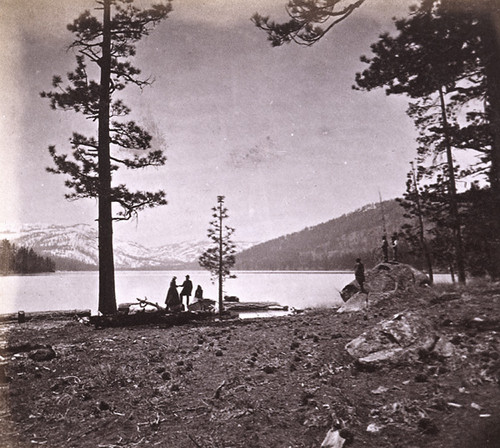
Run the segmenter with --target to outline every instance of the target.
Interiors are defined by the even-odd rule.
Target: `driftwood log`
[[[9,323],[17,321],[17,322],[21,323],[29,321],[52,320],[63,320],[87,318],[92,314],[90,308],[85,310],[63,310],[36,312],[28,312],[20,311],[16,313],[2,314],[0,316],[0,323]]]
[[[209,319],[214,317],[213,312],[190,312],[166,313],[163,311],[156,311],[154,312],[141,312],[134,314],[119,314],[107,315],[91,316],[90,321],[96,328],[111,327],[119,327],[155,324],[167,327],[178,325],[182,325],[191,322]]]
[[[147,297],[145,297],[145,299],[136,298],[136,299],[141,307],[141,308],[145,308],[148,305],[152,306],[156,308],[160,311],[166,311],[166,308],[159,305],[157,304],[159,303],[153,303],[147,300]]]

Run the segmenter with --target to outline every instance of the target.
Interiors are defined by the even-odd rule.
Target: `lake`
[[[237,278],[227,280],[225,284],[225,294],[238,296],[241,301],[272,301],[295,308],[319,307],[335,306],[342,302],[339,292],[345,285],[354,279],[352,272],[334,271],[235,271]],[[50,274],[0,277],[0,314],[13,313],[22,310],[26,312],[58,310],[91,309],[93,314],[97,313],[98,299],[98,272],[58,272]],[[209,273],[205,271],[117,271],[115,280],[117,303],[134,302],[136,298],[146,298],[150,301],[163,305],[171,278],[176,275],[178,284],[182,283],[186,274],[190,275],[195,289],[199,283],[204,291],[204,297],[216,300],[218,296],[217,285],[211,283]],[[437,276],[436,281],[447,281],[449,276]]]

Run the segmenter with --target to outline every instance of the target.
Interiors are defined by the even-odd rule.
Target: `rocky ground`
[[[201,322],[168,328],[157,325],[123,328],[96,329],[74,321],[31,322],[1,326],[0,417],[1,447],[144,447],[151,446],[185,448],[274,447],[370,447],[483,448],[500,446],[500,284],[485,283],[461,289],[407,287],[369,296],[369,306],[361,311],[338,313],[333,309],[312,310],[287,317],[246,321]]]

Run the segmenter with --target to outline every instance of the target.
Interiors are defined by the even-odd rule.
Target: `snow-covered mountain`
[[[71,226],[34,224],[16,227],[9,227],[0,228],[0,240],[6,239],[17,245],[32,248],[40,255],[54,259],[58,270],[96,269],[98,261],[98,247],[97,228],[84,224],[79,224]],[[164,245],[159,247],[146,247],[134,242],[114,239],[114,248],[115,268],[120,269],[179,269],[196,266],[198,257],[207,247],[209,241],[189,241]],[[239,251],[251,247],[253,243],[236,242]]]

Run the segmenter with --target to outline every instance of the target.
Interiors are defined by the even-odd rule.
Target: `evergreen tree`
[[[331,30],[334,26],[348,17],[359,7],[366,1],[364,0],[353,0],[349,3],[342,0],[289,0],[286,7],[286,11],[291,20],[281,24],[273,21],[268,17],[262,16],[257,13],[252,17],[252,21],[260,28],[266,31],[273,46],[279,46],[285,43],[294,42],[300,45],[310,46],[318,41]]]
[[[145,36],[161,21],[166,18],[171,9],[171,3],[154,5],[147,9],[141,10],[132,5],[132,0],[96,0],[97,4],[102,6],[102,21],[86,11],[67,27],[76,37],[70,47],[76,51],[76,68],[67,75],[67,84],[58,75],[53,78],[53,91],[41,93],[42,97],[48,98],[53,109],[72,110],[82,114],[91,121],[97,123],[97,136],[88,136],[75,132],[70,140],[72,149],[72,159],[66,154],[58,154],[52,145],[49,149],[56,168],[47,168],[49,172],[68,175],[66,186],[73,191],[65,196],[69,199],[88,198],[98,198],[99,272],[99,311],[104,314],[113,314],[116,310],[112,227],[112,221],[129,219],[145,208],[166,204],[165,192],[131,191],[123,184],[112,186],[112,175],[120,166],[132,169],[164,165],[165,158],[161,150],[151,148],[152,136],[133,121],[122,121],[131,111],[117,95],[130,83],[141,88],[151,83],[140,78],[140,70],[132,64],[131,59],[136,55],[136,43]],[[119,211],[113,217],[112,210],[113,203],[119,206]],[[121,155],[126,151],[133,153],[130,157]],[[98,75],[94,80],[91,75],[97,70]],[[94,68],[88,67],[89,62]]]
[[[227,208],[224,205],[224,196],[217,196],[218,205],[212,208],[214,219],[210,222],[210,226],[208,230],[208,235],[213,245],[209,248],[200,256],[199,261],[200,266],[210,271],[213,280],[218,279],[218,292],[219,312],[222,316],[223,308],[223,285],[226,278],[235,278],[230,271],[235,263],[235,255],[236,249],[231,237],[235,229],[227,226],[223,226],[223,221],[229,217]]]
[[[428,57],[421,60],[415,59],[413,69],[420,72],[421,77],[427,74],[431,78],[448,73],[454,77],[462,69],[469,74],[473,73],[475,65],[482,64],[483,70],[485,95],[487,106],[481,134],[491,142],[488,158],[490,165],[490,183],[492,191],[490,206],[494,211],[496,230],[492,243],[495,255],[496,277],[500,277],[500,39],[498,31],[500,24],[500,3],[496,0],[421,0],[420,6],[411,10],[412,17],[426,17],[434,21],[439,20],[441,24],[435,28],[434,32],[427,35],[434,43],[432,47],[438,63],[444,70],[436,71],[436,66],[426,64]],[[292,41],[302,45],[312,45],[321,39],[338,23],[346,18],[365,2],[365,0],[352,1],[330,0],[289,0],[286,8],[290,21],[283,23],[277,23],[258,14],[254,15],[252,19],[256,26],[267,32],[273,46],[278,46]],[[483,141],[477,139],[479,127],[475,123],[472,130],[464,130],[462,137],[468,134],[472,147],[484,149]],[[396,80],[407,83],[412,81],[403,75]],[[438,57],[438,53],[445,57],[441,62]],[[390,66],[387,70],[389,74],[395,67]],[[447,90],[449,85],[445,83],[441,87]],[[455,222],[456,234],[460,226]],[[380,46],[380,51],[385,52],[384,46]],[[464,59],[466,52],[470,57]],[[448,56],[457,56],[454,60]]]
[[[386,33],[370,48],[374,54],[373,58],[362,57],[362,61],[369,63],[369,68],[356,75],[357,88],[368,90],[379,87],[385,87],[387,94],[404,94],[416,100],[409,108],[409,115],[413,117],[416,125],[420,132],[419,143],[420,162],[423,155],[445,154],[448,190],[450,222],[452,226],[455,242],[455,251],[459,281],[465,283],[465,267],[461,225],[458,208],[455,165],[451,143],[458,138],[454,130],[460,127],[457,122],[451,123],[453,115],[446,99],[452,96],[456,102],[458,97],[467,98],[462,92],[466,89],[479,90],[477,79],[484,78],[483,66],[476,56],[476,45],[463,45],[462,34],[471,23],[458,22],[449,17],[438,18],[429,10],[418,10],[409,18],[396,21],[397,35],[393,37]],[[442,168],[438,165],[432,165],[430,172],[431,176]]]
[[[55,272],[55,263],[49,258],[42,257],[35,252],[33,248],[19,247],[5,239],[0,242],[0,274],[28,274],[48,272]]]
[[[463,211],[463,215],[462,220],[464,224],[464,242],[467,254],[467,262],[468,270],[472,276],[481,276],[488,275],[494,278],[496,274],[495,257],[495,249],[491,242],[495,240],[496,227],[495,222],[495,210],[491,208],[492,198],[492,190],[489,188],[481,188],[477,185],[473,183],[470,189],[464,192],[461,196],[461,200]]]
[[[416,221],[416,225],[405,223],[401,229],[406,239],[413,251],[423,256],[427,269],[428,275],[430,280],[430,284],[433,284],[433,272],[432,259],[426,235],[424,202],[422,200],[422,194],[419,187],[417,174],[415,168],[412,163],[411,170],[407,176],[406,192],[403,199],[397,200],[406,211],[405,217]]]

